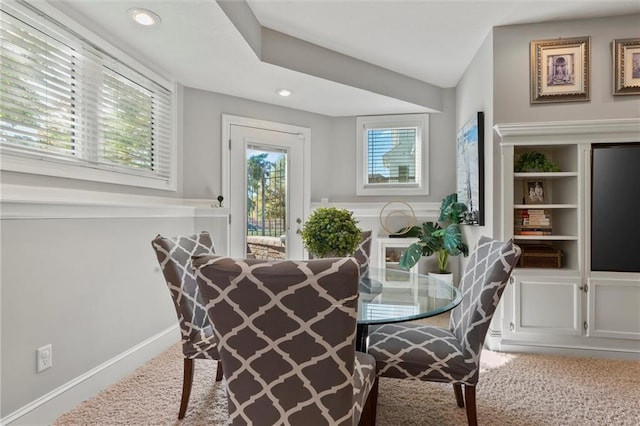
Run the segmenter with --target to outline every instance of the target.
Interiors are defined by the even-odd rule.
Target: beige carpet
[[[478,420],[480,425],[520,425],[524,426],[565,425],[640,425],[640,361],[628,361],[518,354],[511,355],[484,351],[482,356],[483,366],[477,391]],[[130,375],[59,418],[53,425],[224,425],[226,416],[226,396],[223,382],[215,382],[216,362],[196,360],[194,385],[187,415],[183,421],[177,421],[182,379],[182,356],[177,344]],[[457,408],[451,385],[445,385],[383,378],[380,382],[377,426],[413,425],[466,425],[465,410]]]

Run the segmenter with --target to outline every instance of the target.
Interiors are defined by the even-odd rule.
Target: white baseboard
[[[557,355],[600,358],[630,360],[636,360],[640,359],[640,347],[631,348],[627,347],[601,346],[586,344],[580,345],[562,344],[543,342],[536,342],[521,340],[506,339],[499,334],[487,335],[485,342],[488,349],[498,352],[517,353],[531,353],[549,355]]]
[[[15,411],[0,420],[0,425],[49,425],[61,415],[72,409],[83,401],[93,396],[130,373],[180,340],[178,325],[168,328],[79,376]]]

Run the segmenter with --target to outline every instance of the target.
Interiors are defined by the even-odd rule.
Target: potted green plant
[[[403,253],[399,261],[399,266],[404,269],[409,269],[419,262],[421,256],[427,256],[436,255],[439,272],[444,274],[448,273],[449,256],[468,255],[468,246],[464,243],[460,224],[467,209],[466,205],[457,201],[457,193],[446,196],[442,201],[438,222],[424,222],[421,227],[414,226],[403,236],[408,237],[418,237],[418,241],[410,245]]]
[[[544,154],[536,151],[522,153],[514,165],[514,172],[557,172],[561,170],[552,161],[548,160]]]
[[[305,247],[313,257],[338,257],[349,256],[353,254],[357,248],[361,240],[361,230],[357,227],[357,222],[350,211],[333,207],[322,207],[316,209],[309,217],[305,223],[301,232],[303,243]]]

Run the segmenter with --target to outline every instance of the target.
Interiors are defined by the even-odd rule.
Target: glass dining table
[[[367,348],[369,325],[402,322],[428,318],[449,311],[454,308],[460,303],[462,298],[459,289],[452,284],[437,277],[396,269],[369,268],[368,273],[360,276],[356,346],[356,350],[366,352]]]

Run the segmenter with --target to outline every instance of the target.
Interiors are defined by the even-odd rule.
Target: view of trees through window
[[[71,30],[41,16],[29,8],[19,4],[9,5],[3,3],[0,7],[0,39],[2,43],[0,75],[0,146],[4,152],[31,158],[65,160],[64,164],[101,169],[110,172],[168,181],[171,173],[171,139],[172,101],[170,91],[113,57],[80,38]]]
[[[260,150],[258,147],[247,151],[247,234],[251,236],[262,236],[279,237],[286,233],[286,164],[287,158],[285,153]]]
[[[0,73],[0,87],[2,98],[2,106],[0,110],[0,133],[3,142],[9,142],[22,145],[26,149],[47,150],[64,154],[73,148],[74,119],[76,90],[75,54],[73,49],[42,33],[9,15],[2,12],[1,38],[3,42],[2,56],[2,69]]]

